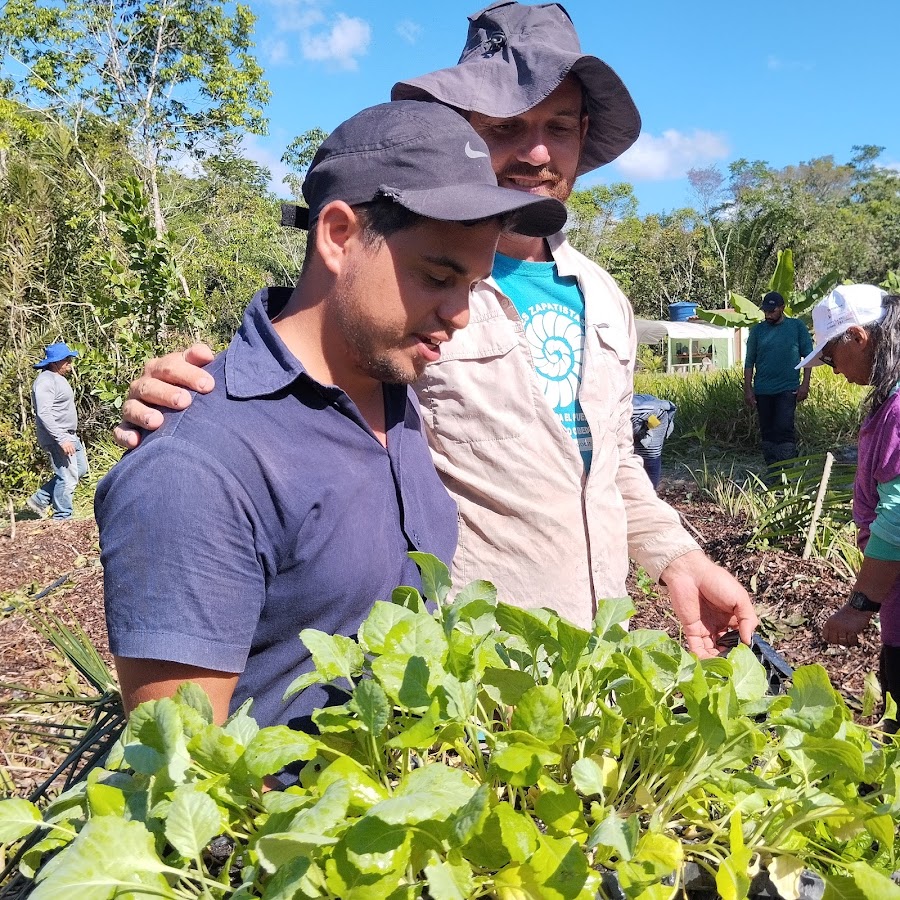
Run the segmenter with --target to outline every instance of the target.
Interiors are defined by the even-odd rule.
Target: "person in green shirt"
[[[757,408],[760,426],[762,454],[769,467],[797,456],[795,425],[796,405],[808,396],[810,380],[810,368],[803,369],[802,382],[796,368],[799,362],[812,351],[812,341],[806,326],[798,319],[787,317],[784,313],[785,301],[781,294],[772,290],[764,296],[761,306],[765,319],[750,330],[746,351],[744,375],[744,392],[746,405]]]

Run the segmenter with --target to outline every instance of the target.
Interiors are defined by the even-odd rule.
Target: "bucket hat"
[[[64,342],[58,342],[48,345],[44,350],[44,358],[39,362],[34,364],[34,368],[45,368],[47,365],[61,361],[71,357],[78,357],[79,353],[75,350],[71,348]]]
[[[814,350],[798,364],[797,369],[821,365],[821,352],[828,343],[843,334],[853,325],[864,326],[880,321],[884,314],[882,299],[886,296],[886,292],[877,286],[865,284],[842,285],[834,289],[814,307],[812,314],[814,329]]]
[[[589,125],[577,172],[579,176],[616,159],[636,141],[641,129],[640,115],[624,83],[612,69],[599,58],[582,53],[574,25],[562,4],[554,3],[529,6],[514,2],[497,2],[470,16],[467,40],[458,64],[393,85],[391,100],[412,99],[435,100],[459,109],[499,118],[510,118],[529,110],[548,97],[569,74],[576,76],[583,86]]]
[[[309,208],[290,206],[282,207],[282,223],[308,229],[328,203],[339,199],[353,206],[386,197],[418,215],[441,221],[465,222],[514,213],[510,227],[523,234],[542,237],[559,232],[567,217],[564,205],[555,199],[531,195],[498,186],[486,144],[462,116],[451,109],[431,102],[405,101],[367,108],[337,127],[319,148],[304,180],[302,192]]]

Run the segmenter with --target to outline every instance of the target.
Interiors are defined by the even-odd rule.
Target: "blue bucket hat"
[[[573,22],[562,5],[555,3],[528,6],[515,2],[497,2],[470,16],[467,41],[457,65],[393,85],[391,100],[411,99],[436,101],[466,112],[475,112],[496,118],[510,118],[528,111],[548,97],[569,74],[578,78],[583,87],[589,125],[577,172],[579,176],[616,159],[636,141],[641,129],[641,118],[629,93],[619,76],[599,58],[582,53]]]
[[[72,357],[78,357],[79,355],[77,351],[71,348],[64,342],[57,342],[47,346],[44,351],[44,359],[34,364],[34,368],[38,368],[42,369],[49,365],[66,359]]]

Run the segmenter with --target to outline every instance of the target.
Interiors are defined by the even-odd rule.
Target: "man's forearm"
[[[181,663],[159,660],[130,658],[115,656],[115,662],[125,708],[128,713],[143,702],[172,696],[181,684],[188,681],[198,684],[207,694],[212,705],[215,724],[222,724],[228,717],[230,703],[239,675],[234,673],[220,672]]]

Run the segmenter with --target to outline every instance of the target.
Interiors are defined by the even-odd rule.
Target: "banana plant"
[[[803,318],[808,316],[813,306],[839,282],[838,272],[831,271],[804,290],[795,289],[795,274],[792,250],[778,251],[778,258],[775,270],[768,284],[768,290],[780,293],[785,299],[785,314],[792,317]],[[741,295],[731,291],[728,296],[730,309],[720,310],[698,310],[697,315],[700,319],[716,325],[731,327],[749,327],[763,320],[763,313],[756,303]]]

